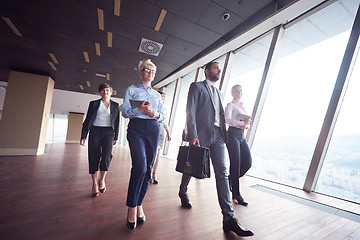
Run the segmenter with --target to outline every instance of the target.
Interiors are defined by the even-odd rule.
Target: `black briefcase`
[[[199,179],[210,178],[210,162],[209,160],[210,156],[210,152],[209,148],[205,147],[189,146],[180,146],[177,159],[176,171],[187,174]]]

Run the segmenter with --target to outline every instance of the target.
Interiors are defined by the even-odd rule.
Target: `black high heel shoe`
[[[156,173],[153,173],[152,176],[151,180],[149,181],[154,184],[158,184],[160,182],[158,182]]]
[[[146,221],[146,217],[144,216],[142,217],[137,217],[137,223],[140,224],[144,223]]]
[[[129,222],[128,217],[127,215],[127,220],[126,224],[127,228],[130,228],[128,229],[132,230],[136,229],[136,221],[134,222]]]

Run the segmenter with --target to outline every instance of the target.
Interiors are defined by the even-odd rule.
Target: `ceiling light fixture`
[[[95,73],[95,76],[100,77],[106,78],[107,76],[105,74]]]
[[[157,21],[156,25],[154,29],[154,30],[159,31],[160,28],[167,12],[166,10],[162,9]]]
[[[55,57],[54,54],[50,53],[48,53],[51,58],[52,59],[54,63],[59,64],[59,63]]]
[[[48,63],[54,71],[58,71],[57,70],[53,63],[49,61]]]
[[[224,20],[228,20],[230,18],[230,14],[228,13],[224,13],[222,16],[223,21]]]
[[[83,85],[80,84],[79,86],[81,90],[85,90],[84,89]]]
[[[9,18],[5,17],[2,16],[3,19],[8,25],[16,35],[21,36],[22,36],[22,35],[12,22]]]
[[[91,85],[89,81],[86,81],[87,86],[90,87]]]
[[[106,73],[106,79],[109,80],[110,80],[110,74],[108,73]]]
[[[88,52],[84,51],[83,50],[83,54],[84,56],[85,62],[89,63],[90,62]]]
[[[112,36],[113,36],[112,32],[108,32],[107,35],[107,45],[108,47],[112,47]]]
[[[100,45],[99,43],[95,43],[95,45],[96,55],[101,56]]]
[[[104,17],[103,10],[98,8],[97,7],[98,18],[98,22],[99,28],[100,30],[104,30]]]
[[[121,0],[114,0],[114,15],[119,16],[120,16],[120,6]]]

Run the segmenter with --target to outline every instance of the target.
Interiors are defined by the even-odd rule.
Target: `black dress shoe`
[[[244,200],[242,197],[243,196],[234,196],[232,197],[235,202],[241,205],[246,206],[249,204],[245,201]]]
[[[187,195],[188,194],[179,193],[179,196],[181,200],[181,204],[183,208],[189,209],[192,208],[192,204],[191,204]]]
[[[137,223],[140,224],[144,223],[146,221],[146,217],[144,216],[142,217],[137,217]]]
[[[134,230],[136,227],[136,222],[129,222],[128,219],[126,225],[130,230]]]
[[[234,217],[233,217],[228,220],[224,220],[223,223],[223,228],[224,232],[228,232],[231,231],[235,233],[239,236],[253,236],[254,234],[251,230],[243,228],[238,222],[238,220]]]

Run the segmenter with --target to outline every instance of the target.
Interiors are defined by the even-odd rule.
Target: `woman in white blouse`
[[[92,178],[92,197],[97,197],[100,193],[105,193],[106,190],[105,179],[112,157],[112,147],[117,143],[119,128],[119,119],[120,115],[119,108],[119,104],[111,100],[110,99],[113,90],[111,86],[105,82],[99,85],[98,90],[101,96],[100,100],[90,101],[85,121],[84,120],[81,135],[80,145],[85,146],[86,139],[89,132],[88,150],[89,172]]]
[[[244,201],[243,197],[241,196],[240,191],[239,178],[243,176],[251,167],[252,161],[250,150],[246,141],[244,137],[244,129],[248,128],[251,121],[251,116],[248,114],[244,105],[240,100],[242,95],[242,89],[240,85],[236,85],[232,87],[231,91],[233,98],[231,102],[227,104],[225,111],[225,123],[229,125],[228,132],[228,137],[227,146],[229,154],[230,162],[230,176],[229,178],[231,185],[232,196],[233,200],[239,204],[246,206],[248,203]]]

